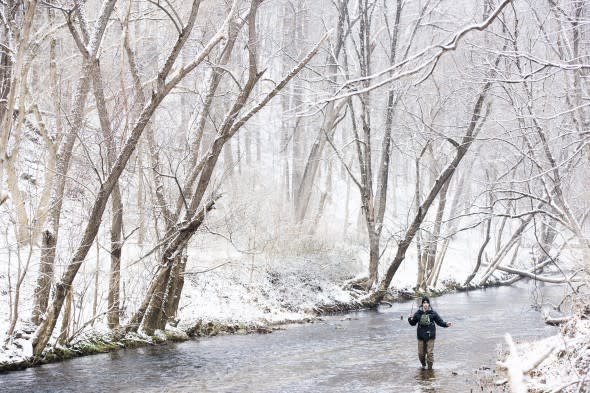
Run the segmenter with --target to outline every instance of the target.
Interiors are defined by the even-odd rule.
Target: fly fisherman
[[[427,297],[423,297],[421,303],[422,305],[415,313],[408,316],[408,322],[413,326],[418,325],[417,329],[418,347],[418,356],[424,370],[427,365],[429,370],[432,370],[434,358],[433,356],[434,344],[436,333],[436,328],[435,323],[442,327],[448,327],[452,326],[452,323],[443,321],[436,311],[432,310],[430,306],[430,301]]]

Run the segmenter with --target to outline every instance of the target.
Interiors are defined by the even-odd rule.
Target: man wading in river
[[[430,300],[426,297],[422,297],[422,306],[413,315],[409,314],[408,319],[410,325],[414,326],[418,324],[417,330],[418,346],[418,356],[424,370],[427,365],[429,370],[432,369],[434,359],[433,354],[436,331],[435,323],[442,327],[448,327],[452,326],[452,323],[443,321],[441,317],[435,311],[430,308]]]

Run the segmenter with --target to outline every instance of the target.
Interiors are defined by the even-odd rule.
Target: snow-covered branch
[[[455,50],[463,37],[472,31],[483,31],[494,21],[503,10],[513,0],[504,0],[490,15],[486,20],[478,24],[473,24],[465,27],[456,33],[449,39],[439,44],[433,45],[422,50],[418,53],[405,59],[400,62],[371,75],[365,77],[347,81],[339,90],[349,90],[348,92],[327,98],[316,103],[320,106],[329,102],[339,100],[357,95],[362,95],[395,81],[415,74],[428,68],[430,74],[433,70],[433,67],[445,53]],[[367,81],[372,81],[388,73],[392,73],[390,76],[380,81],[363,88],[355,88],[356,85],[365,85]],[[394,73],[392,72],[407,65],[420,60],[423,61],[412,68]],[[436,52],[426,59],[421,60],[432,51]]]

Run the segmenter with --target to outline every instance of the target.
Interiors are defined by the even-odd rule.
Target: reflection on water
[[[530,306],[532,300],[539,298],[539,290],[532,291],[530,287],[492,289],[448,295],[431,300],[433,308],[446,320],[455,322],[452,328],[437,328],[434,370],[421,370],[416,351],[416,328],[409,326],[405,318],[415,305],[410,301],[374,311],[331,317],[315,324],[295,325],[268,335],[222,336],[169,345],[143,348],[75,359],[61,363],[0,375],[0,392],[39,392],[263,392],[428,392],[447,393],[481,391],[473,373],[485,366],[493,369],[506,332],[511,333],[516,341],[529,340],[554,334],[557,330],[544,324],[541,315]],[[553,298],[562,290],[553,286]],[[543,288],[543,298],[547,298],[548,292]]]
[[[433,368],[433,370],[424,369],[420,368],[416,373],[416,377],[415,378],[417,383],[417,387],[416,392],[427,393],[433,393],[437,391],[437,385],[436,372]]]

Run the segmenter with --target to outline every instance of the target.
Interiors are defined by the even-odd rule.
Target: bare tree
[[[73,150],[76,139],[83,126],[86,102],[90,88],[92,63],[99,53],[101,42],[106,29],[108,20],[116,4],[116,0],[105,1],[93,30],[88,37],[87,46],[82,42],[78,32],[71,30],[74,38],[80,49],[86,53],[82,71],[75,95],[75,101],[71,116],[72,120],[68,131],[61,142],[57,156],[56,171],[57,177],[53,187],[51,205],[49,213],[49,226],[44,237],[49,242],[43,245],[44,251],[41,262],[38,282],[40,286],[36,291],[34,319],[38,322],[38,315],[45,313],[51,288],[47,284],[47,279],[51,280],[56,249],[53,245],[57,244],[58,239],[65,187]],[[68,12],[66,17],[70,18],[80,12],[81,4],[77,4]]]
[[[162,260],[141,305],[129,322],[128,329],[137,329],[140,325],[146,333],[152,333],[156,329],[162,329],[170,318],[176,311],[181,283],[179,279],[183,272],[182,264],[187,263],[183,256],[183,251],[204,220],[207,212],[211,210],[219,197],[214,190],[212,196],[206,199],[206,194],[212,179],[212,175],[223,147],[244,125],[249,119],[261,109],[286,86],[289,81],[314,57],[327,35],[322,38],[315,46],[274,88],[264,95],[262,99],[247,109],[248,100],[263,73],[258,70],[256,20],[259,2],[256,0],[251,3],[246,19],[248,27],[248,70],[247,79],[225,117],[209,151],[194,168],[198,171],[198,181],[192,193],[186,193],[185,197],[191,195],[185,206],[184,219],[178,223],[168,240],[163,244]],[[188,176],[190,181],[194,176]]]
[[[4,43],[0,49],[0,96],[1,100],[0,111],[1,130],[0,135],[0,205],[6,201],[8,194],[4,189],[5,170],[14,166],[14,161],[18,156],[17,152],[8,151],[11,132],[15,130],[13,138],[17,141],[13,144],[15,150],[19,147],[24,125],[25,105],[25,86],[28,69],[26,56],[29,52],[30,37],[37,7],[37,1],[29,1],[23,9],[21,15],[17,15],[21,9],[18,2],[10,1],[2,5],[3,9],[2,28],[1,34]],[[24,209],[22,198],[18,197],[14,202],[17,209],[19,221],[19,233],[24,230]],[[12,192],[19,194],[19,189],[9,175],[8,183],[12,185]]]
[[[72,257],[61,279],[58,283],[46,318],[39,326],[33,340],[33,346],[34,354],[39,355],[45,348],[50,338],[56,323],[66,295],[97,234],[101,218],[111,193],[115,185],[137,145],[139,139],[155,110],[172,89],[190,72],[198,66],[215,46],[223,39],[227,24],[234,17],[237,7],[236,1],[224,24],[210,40],[200,53],[189,63],[182,66],[171,75],[171,72],[181,49],[188,38],[196,20],[200,1],[194,1],[192,7],[188,21],[182,29],[164,64],[158,73],[156,85],[148,102],[142,111],[131,133],[112,166],[111,171],[102,184],[96,197],[80,245]],[[96,26],[106,26],[104,19],[113,10],[114,2],[106,2]],[[91,38],[88,52],[97,53],[95,47],[99,43]],[[100,31],[105,29],[95,28],[95,34]],[[86,78],[90,76],[88,71]]]
[[[559,268],[554,255],[560,254],[556,245],[555,226],[571,233],[580,246],[584,260],[589,254],[590,244],[583,228],[588,209],[571,202],[569,189],[571,182],[583,167],[580,163],[586,144],[578,126],[583,123],[584,109],[575,104],[581,81],[575,82],[582,71],[577,67],[560,67],[558,62],[567,62],[575,52],[577,62],[580,56],[578,23],[581,10],[575,3],[567,24],[573,27],[571,38],[564,32],[561,18],[568,12],[554,2],[548,2],[557,22],[558,38],[556,43],[552,42],[547,30],[552,24],[541,25],[537,9],[532,9],[533,16],[537,19],[542,36],[548,49],[547,53],[556,57],[555,64],[549,67],[537,64],[546,62],[526,55],[531,48],[520,46],[529,44],[520,37],[526,30],[519,17],[515,16],[511,34],[512,53],[506,54],[512,65],[513,78],[518,82],[504,87],[516,117],[519,134],[506,145],[516,153],[520,166],[508,170],[516,177],[511,179],[508,187],[495,191],[500,195],[496,200],[508,200],[510,210],[494,214],[502,219],[501,230],[506,220],[519,219],[520,223],[507,243],[500,247],[479,281],[483,285],[497,269],[505,271],[506,266],[501,266],[502,259],[519,243],[524,231],[532,226],[533,236],[537,239],[530,270],[520,275],[531,275],[547,261]],[[539,103],[535,100],[539,87],[528,75],[549,75],[558,72],[564,79],[566,84],[554,79],[548,81],[556,90],[565,89],[563,95],[552,100],[551,107],[563,108],[563,112],[548,116],[539,114],[545,111],[545,101]],[[570,119],[577,134],[575,138],[570,137],[570,131],[554,125],[552,119]],[[550,224],[541,226],[540,231],[536,224],[539,219]],[[573,80],[573,89],[567,88]],[[497,242],[501,240],[498,235]]]
[[[347,103],[343,101],[339,103],[329,102],[323,109],[323,115],[317,136],[314,141],[309,152],[303,172],[300,183],[292,185],[296,189],[294,195],[296,222],[302,223],[307,212],[312,193],[312,188],[315,183],[321,157],[324,149],[327,143],[327,136],[331,137],[335,131],[335,127],[340,120],[341,112]],[[337,75],[338,59],[342,50],[346,37],[350,32],[345,25],[347,16],[349,0],[339,0],[336,4],[338,16],[334,41],[333,48],[328,55],[326,75],[330,78],[330,82],[334,82]]]
[[[403,238],[399,244],[396,254],[389,266],[385,276],[381,281],[377,290],[369,296],[368,302],[373,304],[380,301],[387,291],[392,279],[404,258],[407,250],[420,227],[428,211],[435,199],[443,188],[446,182],[450,181],[458,166],[473,143],[476,137],[480,122],[484,121],[486,115],[484,111],[484,103],[493,82],[487,81],[484,85],[475,103],[469,124],[460,142],[447,137],[447,141],[455,147],[455,154],[452,159],[445,167],[430,189],[425,199],[421,204],[411,224],[405,233]],[[496,64],[500,61],[498,57]]]

